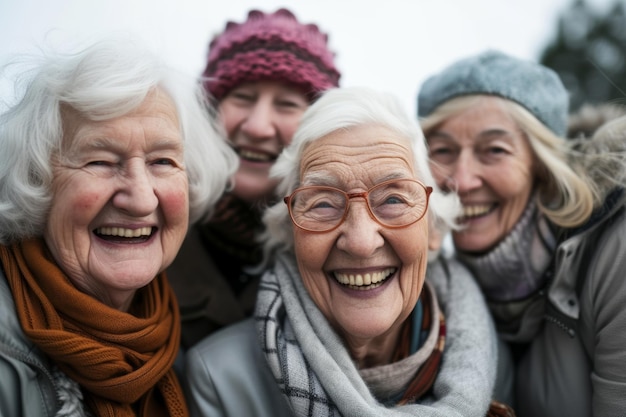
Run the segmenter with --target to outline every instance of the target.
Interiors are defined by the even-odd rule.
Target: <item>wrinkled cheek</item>
[[[90,234],[89,225],[99,210],[101,199],[100,195],[96,193],[87,193],[73,194],[68,192],[61,194],[56,194],[60,197],[53,202],[44,234],[45,240],[57,263],[68,274],[80,270],[81,266],[85,264],[87,254],[90,250],[91,246],[89,242]]]
[[[330,246],[323,234],[314,234],[297,230],[294,233],[294,240],[295,244],[294,248],[299,269],[302,276],[312,277],[312,280],[318,281],[321,280],[325,281],[324,266],[329,254]],[[316,283],[312,282],[308,284],[305,283],[308,289]]]
[[[71,233],[76,227],[86,227],[99,211],[102,205],[102,194],[97,192],[76,194],[74,193],[66,192],[62,194],[57,194],[58,198],[53,201],[48,221],[48,228],[57,229],[55,233]]]
[[[418,224],[405,231],[410,234],[401,236],[396,240],[399,242],[405,242],[405,245],[399,244],[394,248],[402,263],[402,283],[403,291],[407,291],[411,292],[418,291],[418,296],[425,277],[428,259],[428,239],[429,235],[426,223],[423,219]]]
[[[299,230],[294,225],[294,249],[299,265],[309,271],[322,271],[331,247],[325,234],[316,234]]]

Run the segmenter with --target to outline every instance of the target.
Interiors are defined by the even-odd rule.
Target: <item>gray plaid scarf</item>
[[[375,399],[361,377],[341,339],[333,330],[308,294],[302,283],[292,255],[278,255],[274,270],[265,274],[260,285],[255,315],[261,345],[274,378],[297,416],[358,416],[362,417],[401,416],[485,416],[490,402],[495,377],[496,351],[494,330],[480,293],[466,270],[454,263],[449,264],[449,274],[439,261],[429,265],[429,280],[434,287],[447,319],[447,342],[441,369],[433,388],[433,396],[422,400],[420,404],[412,404],[388,409]]]

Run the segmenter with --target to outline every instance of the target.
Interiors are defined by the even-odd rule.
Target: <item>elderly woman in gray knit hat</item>
[[[463,207],[462,228],[452,233],[456,256],[472,270],[487,300],[501,338],[508,342],[515,360],[516,412],[521,416],[622,416],[626,407],[626,308],[626,245],[625,139],[625,122],[597,132],[593,139],[582,142],[564,140],[568,111],[568,95],[557,75],[548,68],[495,51],[489,51],[457,62],[424,82],[418,97],[418,111],[429,148],[432,169],[438,185],[445,191],[459,194]]]
[[[456,195],[443,195],[434,183],[421,130],[393,97],[362,88],[331,89],[309,108],[290,146],[283,151],[271,173],[281,181],[277,191],[285,198],[266,210],[266,254],[275,254],[276,261],[262,277],[254,317],[212,335],[188,351],[186,371],[192,416],[446,416],[501,416],[510,416],[508,407],[491,401],[496,372],[496,334],[480,291],[466,269],[455,260],[436,259],[429,263],[429,252],[439,245],[438,235],[429,232],[453,226],[460,209]]]

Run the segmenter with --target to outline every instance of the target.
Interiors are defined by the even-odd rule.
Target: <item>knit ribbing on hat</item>
[[[443,103],[453,98],[465,95],[495,95],[515,102],[524,107],[539,120],[559,136],[565,135],[567,123],[569,100],[568,94],[559,77],[553,70],[536,63],[515,58],[498,51],[490,50],[474,56],[457,61],[438,74],[427,79],[423,84],[418,95],[418,117],[426,117]]]
[[[281,9],[272,14],[267,14],[254,10],[249,13],[246,22],[239,24],[229,21],[223,33],[213,39],[210,45],[207,65],[203,75],[205,79],[205,86],[214,97],[219,100],[233,88],[242,83],[266,80],[285,82],[294,85],[312,99],[320,92],[332,87],[338,86],[340,75],[334,64],[334,53],[327,48],[327,35],[321,33],[315,24],[300,24],[291,12],[285,9]]]

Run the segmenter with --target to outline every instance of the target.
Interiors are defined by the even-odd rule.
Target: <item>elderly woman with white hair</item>
[[[47,53],[26,76],[28,81],[22,97],[0,117],[0,416],[188,416],[182,387],[172,368],[180,344],[180,322],[177,302],[164,272],[180,248],[190,221],[208,210],[222,194],[237,166],[236,157],[212,125],[195,80],[187,80],[138,43],[123,39],[99,41],[73,54]]]
[[[191,413],[198,416],[237,415],[274,416],[465,416],[504,415],[508,407],[491,401],[495,377],[496,342],[494,329],[479,291],[467,271],[458,264],[437,258],[429,264],[429,251],[437,250],[440,235],[446,227],[454,227],[459,206],[456,197],[442,195],[434,184],[421,131],[392,96],[361,88],[331,89],[307,110],[290,146],[284,150],[271,173],[280,180],[278,191],[284,200],[269,208],[264,218],[266,224],[265,245],[266,259],[275,259],[262,279],[254,317],[210,336],[188,352],[186,369]]]

